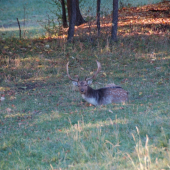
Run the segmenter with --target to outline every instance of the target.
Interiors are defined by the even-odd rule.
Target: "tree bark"
[[[70,2],[70,10],[71,8],[70,12],[71,14],[69,18],[69,24],[68,37],[68,41],[71,41],[74,35],[74,29],[76,21],[76,0],[69,0]]]
[[[97,0],[97,24],[98,36],[100,36],[100,6],[101,0]]]
[[[80,12],[79,5],[79,0],[76,0],[76,21],[75,25],[78,26],[84,23],[86,23],[86,22],[83,18]]]
[[[63,27],[66,28],[68,27],[66,15],[65,3],[64,0],[61,0],[62,10],[62,15]]]
[[[78,26],[84,23],[86,23],[86,22],[83,18],[80,12],[79,5],[79,0],[76,0],[76,21],[75,25]],[[71,0],[67,0],[68,15],[69,20],[70,20],[71,14]]]
[[[71,15],[71,0],[67,0],[67,4],[68,16],[68,21],[70,21]]]
[[[111,38],[113,41],[117,41],[117,31],[118,17],[118,0],[113,0],[113,14],[112,18],[113,16],[112,25]]]

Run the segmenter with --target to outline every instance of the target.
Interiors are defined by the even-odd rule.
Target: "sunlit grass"
[[[17,27],[9,27],[7,28],[0,28],[0,32],[15,32],[19,31],[19,28]],[[37,32],[41,30],[43,28],[41,27],[27,27],[26,30],[28,31],[33,30],[35,33],[37,29]],[[24,30],[23,29],[23,31],[24,31]]]

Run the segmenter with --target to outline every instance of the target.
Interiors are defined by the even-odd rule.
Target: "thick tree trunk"
[[[70,7],[71,11],[70,9],[71,14],[69,18],[69,24],[68,37],[68,41],[71,41],[74,35],[74,29],[76,21],[76,0],[69,0],[70,2]]]
[[[101,0],[97,0],[97,24],[98,36],[100,36],[100,6]]]
[[[61,0],[62,10],[62,15],[63,27],[66,28],[68,27],[67,22],[66,13],[65,4],[64,0]]]
[[[86,22],[83,18],[80,12],[79,5],[79,0],[76,0],[76,21],[75,25],[78,26],[84,23],[86,23]]]
[[[70,21],[71,13],[71,0],[67,0],[67,4],[68,16],[68,21]]]
[[[76,21],[75,25],[78,26],[84,23],[86,23],[86,22],[83,18],[80,12],[79,5],[79,0],[76,0]],[[67,0],[68,15],[69,20],[70,20],[71,14],[71,0]]]
[[[113,14],[112,27],[111,38],[113,41],[117,41],[117,31],[118,17],[118,0],[113,0]]]

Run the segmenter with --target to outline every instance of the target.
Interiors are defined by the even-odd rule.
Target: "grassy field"
[[[128,19],[135,11],[127,9],[127,11],[120,11],[119,31],[119,41],[115,43],[110,42],[106,29],[102,28],[102,33],[100,39],[93,35],[86,35],[80,27],[76,31],[77,36],[72,44],[66,43],[66,39],[59,38],[37,39],[25,39],[19,40],[15,38],[0,39],[0,169],[4,170],[13,169],[24,170],[22,169],[35,170],[49,169],[53,170],[60,169],[115,170],[119,169],[150,170],[170,169],[170,77],[170,33],[165,21],[157,25],[152,23],[148,15],[147,19],[151,24],[144,27],[139,24],[134,25]],[[92,88],[99,88],[113,82],[117,85],[120,85],[129,92],[129,100],[127,104],[123,105],[115,104],[99,107],[90,106],[84,102],[79,93],[72,87],[71,83],[66,74],[65,65],[70,60],[70,73],[73,77],[79,74],[81,78],[91,75],[97,68],[96,59],[102,63],[102,69],[97,78],[93,83]],[[135,23],[139,22],[139,18],[134,18]],[[142,11],[135,13],[142,16]],[[158,15],[157,22],[160,19]]]

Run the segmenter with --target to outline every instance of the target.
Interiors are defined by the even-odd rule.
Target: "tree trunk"
[[[84,23],[86,23],[86,22],[83,18],[80,12],[79,5],[79,0],[76,0],[76,21],[75,25],[78,26]],[[71,0],[67,0],[68,15],[69,20],[70,20],[71,14]]]
[[[117,31],[118,17],[118,0],[113,0],[113,14],[112,27],[111,38],[113,41],[117,41]]]
[[[68,16],[68,21],[70,21],[71,13],[71,0],[67,0],[67,4]]]
[[[101,0],[97,0],[97,24],[98,36],[100,36],[100,6]]]
[[[76,21],[75,25],[78,26],[84,23],[86,23],[86,22],[83,18],[80,12],[79,5],[79,0],[76,0]]]
[[[68,37],[68,41],[71,41],[74,35],[74,29],[76,21],[76,0],[69,0],[70,2],[70,12],[71,14],[69,18],[69,24]]]
[[[64,0],[61,0],[62,10],[62,15],[63,27],[66,28],[68,27],[67,22],[66,13],[65,4]]]

